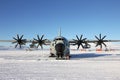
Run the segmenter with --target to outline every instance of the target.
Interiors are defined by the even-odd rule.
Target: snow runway
[[[100,53],[90,52],[84,53],[83,51],[82,53],[77,51],[71,51],[71,60],[56,60],[53,58],[50,59],[48,56],[49,56],[49,51],[18,51],[20,50],[16,51],[0,51],[0,80],[120,80],[120,53],[118,52],[104,52]]]

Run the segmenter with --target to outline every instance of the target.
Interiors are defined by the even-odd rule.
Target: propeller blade
[[[74,39],[72,40],[76,41],[78,40]]]
[[[20,46],[21,49],[21,44],[19,44]]]
[[[102,39],[102,40],[105,39],[106,36],[105,35]]]
[[[23,36],[23,35],[19,38],[22,40]]]
[[[18,40],[14,37],[13,38],[14,40]]]
[[[99,39],[101,39],[101,34],[99,34]]]
[[[87,38],[82,39],[85,41]]]
[[[19,35],[17,33],[17,38],[19,41]]]
[[[44,35],[42,35],[41,40],[43,39]]]
[[[95,47],[96,47],[100,44],[97,43]]]
[[[17,41],[13,41],[15,42],[12,42],[12,44],[17,43]]]
[[[82,43],[81,45],[84,50],[84,47]]]
[[[108,46],[103,42],[103,44],[106,48]]]
[[[101,50],[102,48],[102,43],[100,46]]]
[[[15,49],[18,45],[18,42],[15,46]]]
[[[80,38],[80,40],[82,40],[82,36],[84,35],[81,35]]]
[[[21,42],[24,46],[25,45],[25,41],[24,40]]]
[[[76,36],[79,41],[79,38],[76,34]]]
[[[79,44],[77,50],[78,50],[80,46]]]
[[[96,36],[94,37],[98,40],[101,40]]]
[[[40,39],[39,35],[38,34],[37,37],[39,41]]]
[[[37,39],[33,38],[35,41],[39,41]]]
[[[42,50],[43,48],[42,44],[41,46],[40,44],[41,48]]]
[[[39,45],[39,43],[37,46],[38,49]]]

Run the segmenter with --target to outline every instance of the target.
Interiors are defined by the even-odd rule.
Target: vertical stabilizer
[[[58,36],[61,36],[61,27],[59,30]]]

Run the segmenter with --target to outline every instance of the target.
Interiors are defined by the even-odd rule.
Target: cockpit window
[[[62,38],[57,38],[54,40],[65,40]]]

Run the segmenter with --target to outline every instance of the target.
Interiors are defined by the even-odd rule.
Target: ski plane
[[[37,36],[37,40],[36,38],[32,38],[34,39],[32,40],[23,39],[23,35],[21,36],[18,35],[18,33],[16,39],[14,36],[13,39],[15,40],[0,40],[0,42],[12,42],[14,45],[16,42],[15,49],[19,44],[20,49],[21,47],[21,46],[26,44],[27,43],[31,43],[30,46],[30,48],[34,48],[34,47],[38,48],[40,45],[42,50],[43,49],[43,45],[50,45],[50,57],[58,57],[55,59],[70,59],[70,45],[75,45],[79,46],[77,48],[78,50],[80,46],[84,49],[89,48],[91,47],[89,43],[96,43],[96,46],[94,47],[100,46],[100,49],[102,49],[103,44],[106,48],[108,46],[104,43],[107,42],[120,42],[120,40],[105,40],[105,37],[107,36],[103,36],[103,38],[100,33],[99,36],[100,37],[95,36],[96,40],[87,40],[87,38],[83,38],[83,36],[82,34],[79,38],[77,34],[76,37],[78,39],[69,40],[68,41],[65,37],[61,36],[61,31],[60,29],[59,35],[52,40],[44,39],[43,40],[44,35],[43,34],[40,38],[38,34]]]

